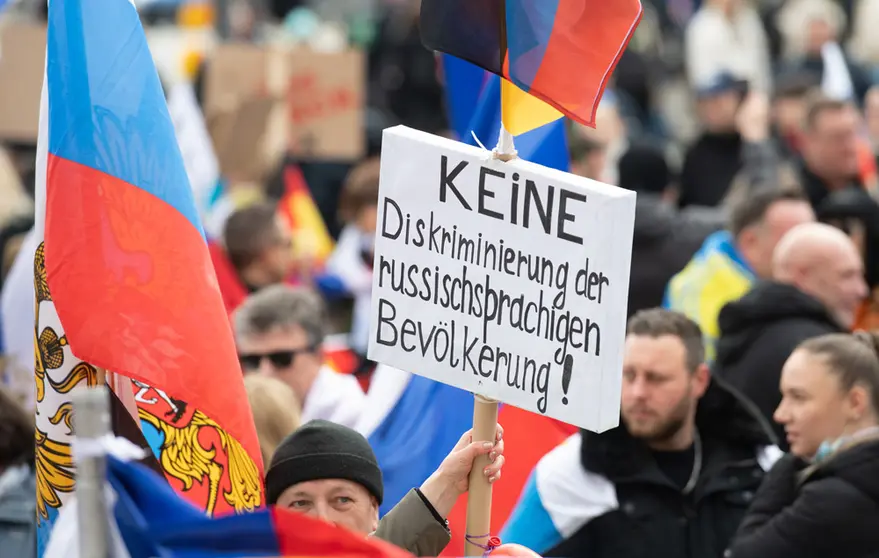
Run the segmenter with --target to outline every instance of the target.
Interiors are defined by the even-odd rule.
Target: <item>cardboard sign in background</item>
[[[365,78],[365,59],[363,53],[355,50],[336,53],[319,53],[306,48],[264,47],[232,43],[221,45],[211,54],[205,85],[205,114],[223,171],[259,180],[281,151],[287,150],[302,160],[354,161],[362,157],[366,150],[364,126]],[[268,100],[275,104],[264,116],[261,109]],[[249,136],[245,144],[231,136]],[[239,114],[248,110],[252,116],[242,120]],[[252,140],[255,134],[261,136],[256,144]],[[242,167],[241,161],[253,161]]]
[[[243,102],[236,111],[215,117],[211,129],[211,133],[222,174],[231,181],[260,181],[270,169],[270,165],[267,161],[263,142],[269,118],[275,103],[274,99],[263,97],[254,97]]]
[[[236,110],[245,100],[266,95],[268,51],[262,47],[243,43],[226,43],[217,45],[211,53],[206,68],[204,91],[204,113],[207,120],[211,121],[216,115]]]
[[[304,159],[355,160],[365,155],[366,147],[364,126],[365,62],[363,53],[355,50],[338,53],[318,53],[299,48],[288,55],[288,78],[287,101],[289,123],[288,134],[288,144],[290,152]]]
[[[19,22],[0,25],[0,140],[33,144],[37,141],[41,93],[44,73],[46,46],[46,26]]]
[[[635,204],[635,193],[519,160],[506,163],[488,158],[486,151],[399,126],[384,131],[373,282],[369,358],[597,432],[618,426],[624,340]]]

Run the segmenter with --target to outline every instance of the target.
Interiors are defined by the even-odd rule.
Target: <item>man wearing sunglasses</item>
[[[340,374],[325,366],[321,348],[326,332],[327,320],[325,307],[320,297],[311,290],[279,284],[267,287],[252,295],[236,311],[234,317],[235,335],[242,369],[245,374],[261,374],[277,378],[291,387],[302,405],[302,423],[319,418],[352,428],[357,421],[365,402],[365,395],[357,381],[350,375]]]

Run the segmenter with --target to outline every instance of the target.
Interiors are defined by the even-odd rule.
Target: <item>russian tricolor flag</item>
[[[129,446],[125,440],[118,438],[101,443],[109,452],[105,493],[108,497],[108,514],[103,517],[82,517],[74,501],[61,512],[46,553],[46,558],[92,558],[80,555],[78,524],[82,521],[106,521],[111,541],[111,555],[117,558],[244,558],[294,556],[326,556],[356,558],[411,558],[410,554],[386,542],[361,535],[304,514],[276,508],[264,508],[245,514],[211,518],[181,498],[154,472],[139,464],[126,461],[136,455],[137,449]]]
[[[130,0],[54,0],[49,3],[46,71],[41,114],[41,148],[38,152],[38,198],[45,200],[45,259],[48,284],[71,350],[82,360],[155,387],[194,406],[214,420],[245,449],[261,472],[261,457],[237,359],[233,339],[171,119],[136,8]]]

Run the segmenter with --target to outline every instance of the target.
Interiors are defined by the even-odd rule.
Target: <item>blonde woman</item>
[[[791,452],[777,463],[764,480],[726,558],[801,558],[818,557],[873,558],[879,555],[879,335],[859,332],[855,334],[835,334],[816,337],[801,344],[791,355],[783,367],[781,379],[782,400],[773,418],[785,428]]]
[[[285,438],[300,426],[301,422],[300,416],[301,410],[300,404],[292,389],[286,384],[277,379],[266,376],[254,374],[244,376],[244,382],[252,412],[264,463],[268,464],[276,449]]]

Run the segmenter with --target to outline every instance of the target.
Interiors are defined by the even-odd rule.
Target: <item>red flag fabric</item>
[[[426,47],[466,60],[506,79],[527,93],[544,101],[569,117],[585,125],[593,126],[598,105],[611,74],[640,21],[642,8],[638,0],[422,0],[420,26],[422,39]]]

